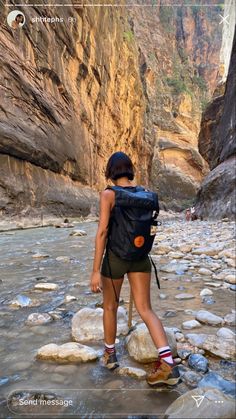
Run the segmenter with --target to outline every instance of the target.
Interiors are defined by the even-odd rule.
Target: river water
[[[37,361],[34,356],[40,347],[49,343],[63,344],[71,340],[71,319],[74,313],[83,307],[95,308],[102,300],[102,294],[91,294],[89,287],[89,277],[91,272],[95,233],[97,224],[93,222],[84,222],[75,226],[86,231],[87,235],[79,237],[69,235],[72,229],[48,227],[14,231],[0,233],[0,325],[1,341],[0,362],[1,366],[0,381],[0,417],[15,417],[14,413],[10,412],[7,406],[7,400],[11,392],[16,391],[36,390],[40,393],[51,392],[71,401],[72,406],[67,407],[39,409],[38,413],[45,412],[46,417],[55,417],[59,411],[65,417],[130,417],[162,417],[167,407],[178,397],[189,389],[183,382],[176,388],[165,387],[152,389],[144,381],[118,375],[103,368],[98,361],[80,364],[60,365],[56,363]],[[165,326],[181,327],[182,322],[194,318],[186,313],[186,309],[198,310],[202,308],[223,316],[230,312],[230,308],[234,308],[234,292],[228,289],[214,290],[214,306],[206,306],[199,295],[204,286],[202,279],[198,277],[194,269],[188,272],[177,274],[161,273],[161,292],[167,295],[167,299],[160,299],[154,276],[152,283],[152,305]],[[26,320],[31,312],[54,312],[55,320],[48,324],[33,327],[26,324]],[[124,344],[124,337],[120,336],[117,346],[118,355],[124,365],[140,367],[140,364],[130,359]],[[9,303],[18,295],[28,296],[36,304],[32,307],[16,308]],[[40,282],[54,282],[60,287],[54,291],[43,291],[35,290],[34,285]],[[120,297],[124,306],[128,309],[129,285],[126,277]],[[174,296],[183,292],[190,292],[196,297],[191,300],[178,301]],[[84,343],[94,348],[103,350],[103,341]],[[162,228],[162,234],[170,228],[175,228],[175,221],[167,221]],[[217,228],[217,223],[205,223],[204,232]],[[166,255],[157,258],[160,265],[171,261]],[[64,299],[66,295],[72,295],[78,299],[65,304]],[[219,369],[217,360],[212,358],[209,365],[215,370]],[[48,254],[46,259],[37,259],[32,257],[35,253]],[[212,326],[203,326],[200,333],[211,333]],[[25,417],[30,417],[35,410],[25,407]],[[175,317],[168,317],[168,310],[175,310]],[[55,260],[60,256],[68,256],[69,260]],[[232,223],[229,223],[229,241],[232,234]],[[134,310],[134,320],[141,321],[138,315]],[[199,226],[196,222],[196,235]],[[146,364],[140,368],[148,368]]]

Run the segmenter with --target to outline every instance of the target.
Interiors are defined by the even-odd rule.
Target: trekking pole
[[[130,289],[130,294],[129,303],[128,318],[128,325],[129,329],[131,328],[132,324],[132,319],[133,303],[133,297],[131,287]]]

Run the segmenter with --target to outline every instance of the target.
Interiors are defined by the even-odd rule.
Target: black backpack
[[[109,223],[107,242],[107,248],[111,250],[114,254],[123,259],[131,261],[138,260],[147,256],[151,250],[156,233],[157,219],[159,212],[158,194],[141,187],[127,187],[113,186],[106,189],[112,189],[115,193],[115,204],[112,210]],[[150,257],[155,270],[158,287],[160,288],[155,265]]]

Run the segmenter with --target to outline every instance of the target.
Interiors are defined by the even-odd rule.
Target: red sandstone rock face
[[[197,213],[203,217],[210,217],[214,218],[225,217],[235,217],[236,211],[235,192],[236,172],[235,167],[236,161],[235,157],[236,149],[236,103],[235,99],[236,95],[236,31],[235,31],[232,51],[228,75],[224,94],[222,94],[214,99],[207,108],[203,115],[200,135],[199,138],[199,148],[202,155],[209,163],[212,170],[204,180],[201,186],[197,199]]]
[[[131,155],[136,167],[137,183],[150,184],[160,192],[162,202],[170,207],[173,203],[172,195],[177,201],[176,208],[181,206],[180,200],[194,197],[201,181],[208,169],[205,162],[197,151],[197,139],[201,113],[199,108],[203,92],[194,79],[201,74],[207,83],[209,95],[213,90],[216,83],[220,41],[220,31],[215,22],[216,10],[211,17],[201,11],[198,15],[192,8],[185,8],[181,13],[174,10],[169,21],[161,8],[88,8],[84,7],[46,8],[21,8],[26,16],[26,25],[22,30],[14,31],[7,27],[4,20],[9,10],[2,6],[3,23],[0,30],[2,109],[0,116],[0,210],[13,215],[26,209],[41,210],[54,214],[77,215],[88,212],[97,195],[85,189],[85,185],[97,191],[105,186],[104,167],[107,159],[112,152],[121,149]],[[32,24],[30,19],[41,15],[56,15],[64,18],[64,25]],[[70,16],[77,18],[77,24],[71,24],[66,20]]]

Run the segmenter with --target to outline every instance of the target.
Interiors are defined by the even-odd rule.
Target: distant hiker
[[[179,381],[180,377],[178,369],[173,360],[172,355],[162,323],[152,309],[150,299],[151,263],[148,253],[150,252],[155,235],[157,222],[156,220],[159,210],[157,194],[139,186],[133,185],[134,173],[134,167],[129,157],[124,152],[116,152],[109,158],[105,172],[106,180],[110,179],[115,186],[106,188],[100,195],[100,218],[95,243],[95,253],[90,285],[93,292],[103,292],[103,319],[105,346],[102,359],[105,366],[112,370],[119,366],[116,355],[115,344],[117,325],[117,313],[120,293],[125,274],[127,274],[136,308],[142,319],[148,328],[153,341],[159,352],[159,358],[156,362],[153,371],[147,376],[147,382],[151,385],[162,383],[173,385]]]
[[[195,206],[191,207],[190,211],[191,213],[191,221],[193,221],[197,220],[197,217],[195,213],[195,207],[193,207]]]
[[[191,219],[191,213],[190,208],[187,208],[185,212],[185,219],[186,221],[190,221]]]

